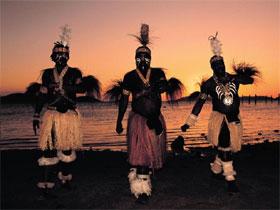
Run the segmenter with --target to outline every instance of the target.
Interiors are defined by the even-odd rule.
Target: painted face
[[[225,75],[225,68],[224,61],[222,60],[217,60],[211,63],[211,67],[214,73],[217,77],[224,77]]]
[[[69,59],[69,48],[68,48],[61,46],[55,46],[51,55],[51,57],[52,61],[56,63],[56,65],[65,66],[67,63]]]
[[[148,53],[144,52],[140,52],[142,53],[137,53],[135,58],[136,62],[136,65],[138,69],[144,71],[149,69],[150,67],[151,57]]]
[[[57,52],[59,53],[54,53],[53,57],[53,61],[57,64],[62,66],[66,65],[68,60],[69,60],[69,53],[61,52]]]

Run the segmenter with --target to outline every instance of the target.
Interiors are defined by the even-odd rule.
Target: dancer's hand
[[[182,126],[181,127],[182,132],[186,132],[186,131],[190,126],[187,124],[185,124]]]
[[[120,134],[123,132],[123,127],[121,122],[118,122],[116,127],[116,131],[119,135]]]
[[[41,128],[40,127],[40,120],[39,116],[36,115],[36,117],[34,114],[33,119],[33,129],[35,137],[37,134],[37,129]]]
[[[35,137],[37,134],[37,129],[41,128],[40,127],[40,120],[38,119],[34,119],[33,122],[33,127]]]

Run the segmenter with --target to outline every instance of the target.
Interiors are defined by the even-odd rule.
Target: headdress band
[[[57,53],[60,52],[68,52],[69,54],[69,48],[63,47],[55,47],[53,50],[53,52]]]

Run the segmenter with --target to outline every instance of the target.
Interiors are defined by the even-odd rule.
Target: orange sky
[[[58,41],[59,27],[67,23],[72,29],[71,51],[69,65],[81,68],[85,75],[93,74],[102,82],[104,89],[112,80],[122,78],[125,73],[135,67],[134,54],[138,44],[133,38],[127,35],[138,33],[140,24],[144,22],[149,24],[153,39],[152,50],[152,67],[164,67],[168,69],[167,73],[168,77],[174,76],[182,80],[187,89],[187,94],[199,89],[196,84],[202,77],[212,75],[208,60],[212,56],[207,37],[219,30],[219,37],[223,45],[223,54],[228,72],[233,60],[240,62],[244,61],[254,64],[259,67],[262,72],[262,79],[258,81],[257,85],[241,87],[240,95],[276,95],[280,94],[279,55],[279,1],[264,0],[260,1],[194,1],[188,0],[186,1],[73,1],[66,3],[66,1],[24,1],[20,2],[12,1],[1,1],[1,95],[16,91],[23,92],[29,83],[37,80],[41,69],[54,66],[49,58],[54,41]]]

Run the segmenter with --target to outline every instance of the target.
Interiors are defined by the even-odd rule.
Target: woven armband
[[[48,89],[46,88],[47,87],[41,86],[39,91],[41,92],[39,93],[46,94],[48,93]]]
[[[129,91],[125,89],[123,89],[122,94],[125,95],[129,96],[130,95],[130,91]]]
[[[199,95],[199,99],[206,100],[207,98],[207,94],[205,93],[200,93]]]
[[[194,126],[197,121],[198,117],[195,115],[194,114],[190,114],[187,119],[186,122],[186,124],[190,126]]]

